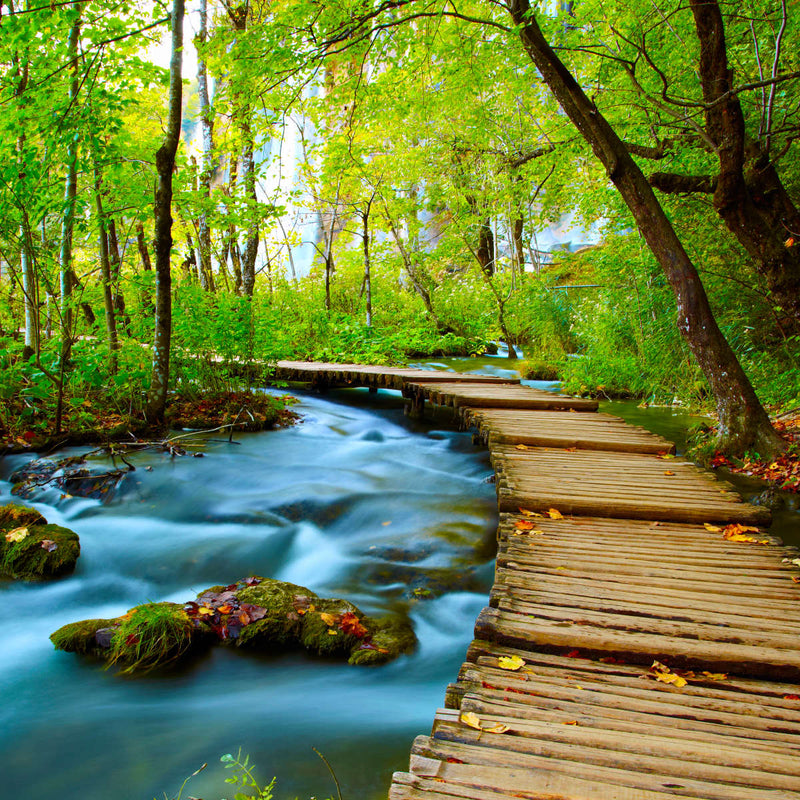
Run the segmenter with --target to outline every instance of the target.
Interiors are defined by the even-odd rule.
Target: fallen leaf
[[[712,673],[704,670],[701,674],[706,680],[717,681],[728,680],[728,675],[724,673]]]
[[[368,632],[366,627],[362,624],[357,615],[351,612],[347,612],[341,617],[340,628],[345,634],[352,635],[360,639],[365,637]]]
[[[797,584],[800,584],[800,576],[792,576],[792,581]]]
[[[498,667],[505,670],[516,671],[527,663],[520,657],[515,655],[510,657],[502,656],[498,658]]]
[[[795,694],[788,694],[783,696],[783,699],[788,700],[796,701],[800,701],[800,696],[799,696]]]
[[[574,720],[570,720],[572,721],[566,721],[561,723],[565,725],[576,726],[578,725],[578,721]]]
[[[519,512],[523,515],[527,517],[542,517],[542,514],[526,509],[520,507]]]
[[[528,520],[518,520],[514,525],[515,529],[527,531],[535,529],[536,524]]]
[[[19,527],[9,531],[4,535],[7,542],[21,542],[29,535],[29,531],[27,527]]]
[[[576,658],[580,657],[580,653],[578,649],[573,649],[565,654],[565,657],[570,658]]]
[[[785,247],[790,248],[795,245],[795,241],[794,237],[790,237],[785,241]]]
[[[336,630],[332,629],[328,629],[328,632],[327,630],[328,635],[334,636],[338,635],[338,632]]]
[[[527,445],[523,444],[517,444],[514,449],[522,450],[526,450],[530,449]]]
[[[320,617],[322,620],[329,628],[335,625],[340,620],[337,616],[333,614],[324,612],[320,612]]]
[[[679,688],[687,685],[687,681],[682,677],[674,673],[660,673],[656,675],[656,680],[662,682],[674,685]]]
[[[719,532],[722,530],[719,526],[715,526],[708,523],[704,523],[704,527],[707,531],[712,532]]]
[[[509,730],[508,726],[501,723],[494,723],[480,729],[484,732],[499,734],[505,733]]]
[[[50,539],[44,539],[40,541],[40,546],[48,552],[54,552],[58,546],[56,542]]]
[[[564,518],[560,511],[554,508],[549,508],[547,514],[550,518],[556,520],[560,520]]]
[[[222,614],[229,614],[233,609],[233,605],[226,603],[217,607],[217,611]]]
[[[673,476],[676,474],[675,472],[670,470],[666,470],[663,474],[667,476]]]
[[[473,712],[462,712],[459,718],[462,723],[470,727],[480,731],[481,727],[480,718]]]
[[[215,612],[214,610],[205,606],[203,606],[198,609],[198,614],[205,616],[209,616],[209,615],[213,616]]]

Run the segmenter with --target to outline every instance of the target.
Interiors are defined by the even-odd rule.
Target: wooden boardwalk
[[[596,411],[596,405],[478,376],[323,364],[321,385],[364,385],[400,388],[417,414],[425,401],[450,406],[489,448],[496,473],[500,516],[496,577],[489,604],[479,615],[465,663],[435,717],[432,733],[414,740],[408,772],[394,774],[390,800],[535,800],[663,800],[672,796],[708,800],[800,800],[800,562],[797,551],[783,546],[762,530],[741,530],[770,524],[768,511],[743,503],[730,486],[674,455],[670,442]],[[313,380],[315,364],[284,366],[286,379]]]

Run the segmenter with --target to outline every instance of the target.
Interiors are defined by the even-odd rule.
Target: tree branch
[[[717,176],[703,175],[685,175],[663,172],[657,172],[650,175],[648,179],[651,186],[665,193],[672,194],[680,194],[699,193],[714,194],[717,182]]]

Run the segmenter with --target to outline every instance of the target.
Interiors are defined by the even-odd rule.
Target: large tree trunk
[[[72,247],[77,193],[78,145],[78,132],[69,139],[66,156],[67,172],[65,180],[65,189],[59,262],[62,336],[61,351],[62,368],[70,359],[72,351],[74,319],[72,299],[72,290],[77,282],[72,263]],[[69,89],[69,97],[71,106],[75,102],[80,86],[78,67],[78,43],[81,21],[82,3],[76,0],[72,4],[72,9],[75,15],[69,34],[67,54],[72,76]]]
[[[130,335],[130,318],[126,310],[126,305],[122,289],[121,278],[122,262],[115,219],[108,219],[108,243],[114,307],[117,319],[124,325],[126,332]]]
[[[717,0],[690,0],[700,46],[699,72],[705,104],[706,131],[716,147],[720,170],[713,196],[714,207],[729,229],[753,259],[759,273],[764,277],[774,302],[789,318],[794,333],[800,331],[800,246],[787,247],[785,242],[793,234],[800,233],[800,213],[787,193],[769,156],[768,147],[748,137],[739,95],[735,93],[728,61],[723,19]],[[768,143],[770,132],[765,131]]]
[[[200,27],[198,35],[198,92],[200,107],[200,121],[203,145],[199,177],[200,194],[204,201],[210,201],[210,187],[213,170],[213,133],[214,119],[209,97],[208,84],[208,72],[203,49],[207,39],[207,0],[200,0]],[[214,292],[216,288],[214,282],[211,249],[211,231],[209,226],[207,209],[203,206],[198,219],[198,246],[200,258],[200,269],[204,287],[209,291]]]
[[[253,297],[255,281],[255,264],[257,257],[259,241],[259,228],[257,208],[256,178],[254,156],[255,143],[252,128],[252,110],[240,88],[233,87],[234,101],[234,117],[242,136],[241,165],[241,178],[249,208],[248,213],[249,218],[244,247],[241,258],[242,285],[245,296]],[[248,3],[234,7],[230,1],[225,3],[235,31],[244,32],[247,28]]]
[[[170,82],[167,126],[163,142],[156,154],[157,180],[154,210],[155,219],[156,283],[156,310],[153,361],[150,389],[147,400],[147,414],[150,421],[163,422],[169,381],[171,326],[171,286],[170,255],[172,244],[172,177],[180,135],[182,95],[182,61],[184,0],[173,0],[171,20],[171,41]]]
[[[102,199],[103,189],[102,173],[99,165],[95,162],[95,197],[98,225],[99,255],[103,288],[106,328],[110,353],[109,360],[109,374],[115,374],[117,370],[117,351],[119,347],[116,324],[116,316],[112,290],[113,277],[109,253],[108,233]]]
[[[636,164],[622,141],[545,40],[527,0],[510,0],[509,8],[526,51],[566,114],[600,160],[631,212],[639,229],[663,270],[675,294],[678,312],[678,326],[707,379],[716,403],[720,426],[718,445],[727,452],[738,453],[753,449],[766,456],[782,451],[786,445],[774,430],[750,383],[712,314],[705,291],[697,272],[642,172]]]
[[[494,275],[495,269],[495,243],[493,231],[491,225],[491,220],[488,218],[480,223],[478,242],[476,252],[477,259],[484,274],[490,276]]]

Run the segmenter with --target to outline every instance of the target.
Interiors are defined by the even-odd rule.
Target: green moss
[[[107,648],[102,647],[97,638],[97,632],[102,629],[109,629],[118,625],[118,620],[108,619],[91,619],[67,624],[63,626],[50,635],[50,639],[56,649],[81,654],[102,654]]]
[[[193,643],[194,626],[180,605],[172,603],[146,603],[136,607],[119,619],[120,624],[113,633],[109,654],[109,663],[122,665],[122,673],[144,672],[175,662],[189,651]]]
[[[305,610],[318,602],[318,596],[305,587],[281,581],[262,578],[259,584],[241,589],[237,593],[240,603],[246,603],[266,609],[267,613],[265,617],[242,628],[239,637],[236,641],[237,646],[254,647],[266,650],[291,645],[300,642],[303,618]]]
[[[0,506],[0,529],[16,528],[22,526],[41,525],[46,524],[46,518],[34,509],[27,507],[11,503],[6,505]]]
[[[390,616],[376,620],[367,617],[362,621],[371,633],[371,640],[367,643],[360,642],[351,652],[348,663],[362,666],[382,664],[395,659],[401,654],[411,652],[415,648],[417,640],[412,627],[407,619],[396,616]]]
[[[523,379],[531,380],[554,381],[559,380],[559,374],[557,365],[545,360],[535,359],[527,359],[519,364],[518,368]]]
[[[339,618],[346,614],[357,616],[360,622],[364,615],[357,607],[346,601],[338,599],[319,600],[316,604],[316,609],[305,614],[302,621],[301,643],[305,649],[316,654],[326,656],[345,656],[355,647],[361,644],[361,638],[342,630],[338,622]],[[332,624],[331,618],[335,620]]]
[[[51,524],[41,524],[37,523],[0,533],[0,573],[10,577],[30,580],[56,577],[73,571],[80,552],[80,543],[76,533],[66,528]],[[16,542],[15,537],[23,536]]]

